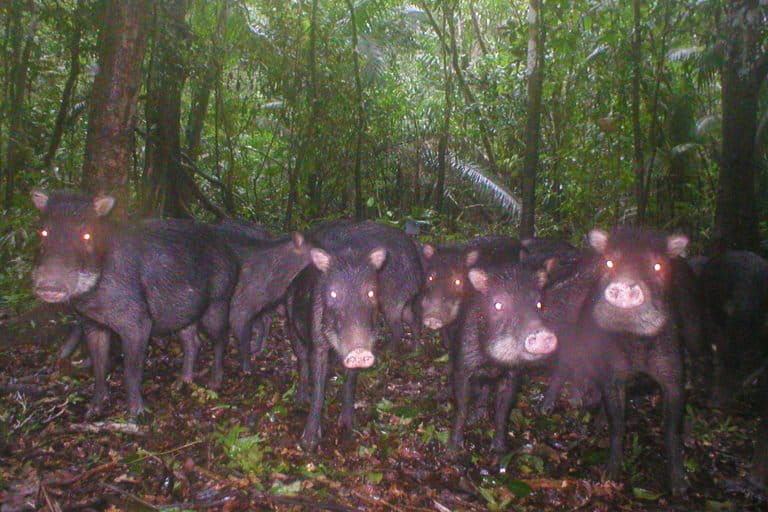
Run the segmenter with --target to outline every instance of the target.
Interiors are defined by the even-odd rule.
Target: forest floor
[[[139,511],[176,510],[353,510],[396,511],[501,510],[534,511],[768,510],[766,495],[744,484],[757,420],[747,402],[737,402],[724,411],[705,408],[703,393],[689,388],[685,440],[686,466],[692,489],[685,499],[672,499],[667,492],[668,475],[660,429],[659,394],[635,395],[628,408],[624,479],[620,482],[601,481],[601,469],[607,455],[606,428],[594,425],[590,413],[569,408],[562,402],[556,413],[545,417],[538,412],[547,378],[534,373],[525,385],[510,422],[510,453],[498,459],[489,452],[492,425],[484,418],[467,430],[468,458],[460,463],[449,461],[445,449],[451,417],[447,356],[437,338],[427,334],[418,348],[387,353],[359,379],[356,408],[356,432],[346,438],[335,425],[341,405],[337,399],[341,378],[333,376],[324,419],[324,437],[317,454],[305,454],[297,444],[307,414],[294,406],[295,364],[282,324],[279,320],[252,376],[242,377],[233,350],[226,359],[225,387],[217,393],[206,387],[212,352],[206,345],[201,352],[199,386],[178,391],[173,386],[180,373],[181,349],[176,340],[150,348],[142,390],[151,412],[139,425],[125,422],[126,403],[120,363],[110,377],[111,398],[101,421],[85,423],[84,416],[93,388],[92,376],[73,361],[55,361],[67,328],[58,315],[38,308],[23,318],[4,318],[0,336],[0,511],[132,510]]]

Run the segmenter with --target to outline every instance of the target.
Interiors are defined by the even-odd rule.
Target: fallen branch
[[[71,512],[80,510],[85,509],[96,509],[101,510],[105,508],[105,502],[104,498],[100,496],[101,497],[90,498],[63,506],[62,508],[62,512]]]
[[[60,506],[56,500],[52,499],[48,492],[44,483],[41,483],[40,488],[40,492],[42,495],[50,512],[63,512]]]
[[[40,386],[32,384],[12,383],[0,385],[0,394],[9,393],[14,393],[18,392],[27,395],[31,397],[36,397],[45,394],[45,392]]]
[[[111,469],[117,466],[121,462],[117,461],[113,461],[95,467],[71,478],[63,479],[54,479],[46,480],[44,484],[51,486],[66,486],[71,485],[85,479],[89,478],[94,475]]]
[[[305,510],[328,510],[338,512],[353,512],[354,509],[349,508],[337,503],[331,502],[316,502],[308,499],[289,497],[290,496],[269,495],[264,493],[260,493],[260,499],[270,502],[289,505],[298,506]]]
[[[143,430],[139,425],[132,423],[102,422],[96,422],[94,423],[76,423],[68,425],[66,430],[71,432],[90,433],[97,433],[108,432],[142,436],[146,435],[146,430]]]
[[[753,381],[754,381],[764,372],[768,369],[768,359],[763,361],[762,365],[749,375],[742,381],[742,387],[747,387],[751,385]]]
[[[160,509],[151,503],[136,496],[114,485],[106,483],[98,483],[99,487],[109,490],[119,495],[128,500],[154,511],[159,511]]]
[[[390,509],[398,512],[402,512],[403,509],[391,504],[385,500],[381,498],[372,498],[365,495],[355,490],[351,490],[351,493],[358,498],[366,502],[371,505],[382,505]]]
[[[275,495],[259,491],[249,486],[240,486],[242,490],[248,492],[250,496],[263,503],[267,503],[282,504],[301,507],[301,509],[312,510],[328,510],[336,512],[352,512],[354,509],[345,506],[334,502],[318,502],[306,499],[287,496]],[[219,475],[198,465],[192,460],[188,459],[183,468],[188,472],[192,472],[207,479],[231,485],[235,484],[230,479]]]

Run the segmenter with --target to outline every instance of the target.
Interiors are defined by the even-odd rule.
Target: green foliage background
[[[284,219],[289,175],[299,153],[306,155],[298,167],[298,202],[294,225],[303,228],[322,218],[352,214],[356,98],[352,54],[360,56],[365,122],[362,161],[365,216],[397,222],[414,219],[430,221],[437,236],[458,232],[466,236],[489,231],[516,233],[516,213],[493,199],[498,185],[516,193],[521,172],[526,108],[527,1],[457,0],[414,2],[361,0],[354,3],[359,44],[353,49],[347,2],[317,1],[315,74],[316,102],[307,93],[312,74],[308,61],[312,0],[190,0],[185,37],[178,41],[188,72],[184,90],[182,124],[187,123],[193,93],[214,61],[221,67],[212,90],[196,164],[203,175],[193,177],[212,202],[222,205],[228,193],[235,199],[229,214],[254,219],[279,230]],[[544,236],[563,236],[577,243],[589,227],[633,220],[635,212],[629,85],[631,74],[632,3],[615,0],[554,0],[544,2],[545,58],[541,156],[537,188],[537,231]],[[713,220],[718,165],[720,100],[717,16],[724,2],[715,0],[643,1],[641,115],[646,164],[651,168],[649,222],[659,228],[689,232],[697,249],[704,248]],[[2,36],[0,82],[10,83],[11,21],[19,19],[33,46],[24,114],[24,171],[17,179],[13,204],[0,221],[0,254],[3,260],[2,285],[13,283],[24,273],[35,226],[27,192],[31,186],[79,188],[86,130],[85,110],[96,67],[97,1],[78,0],[13,2],[0,9]],[[443,123],[445,75],[450,66],[425,11],[430,10],[440,24],[451,18],[456,28],[455,40],[462,74],[477,101],[472,105],[453,80],[449,149],[454,157],[448,177],[443,211],[435,211],[436,170],[425,155],[435,151]],[[79,74],[68,123],[51,167],[42,166],[69,67],[69,54],[76,27],[82,30]],[[146,127],[141,96],[132,181],[139,198]],[[0,120],[0,153],[5,160],[8,144],[8,96],[4,94]],[[490,166],[481,143],[481,121],[488,125],[497,167]],[[758,144],[762,167],[757,188],[768,190],[765,166],[768,144]],[[758,193],[761,218],[765,219],[768,194]],[[146,62],[154,52],[157,34],[151,30]],[[759,119],[766,115],[768,96],[763,89]],[[478,169],[492,181],[469,180]],[[226,24],[216,22],[226,4]]]

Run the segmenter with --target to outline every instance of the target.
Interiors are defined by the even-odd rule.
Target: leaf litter
[[[116,357],[109,382],[111,398],[105,415],[96,422],[83,422],[93,383],[88,371],[55,357],[67,332],[47,317],[22,335],[13,323],[0,326],[0,512],[35,510],[272,510],[393,511],[500,510],[537,511],[766,510],[766,494],[743,484],[750,458],[756,419],[747,402],[722,411],[706,409],[703,395],[691,388],[686,420],[686,466],[693,488],[687,498],[674,500],[665,489],[667,473],[655,394],[634,396],[627,412],[624,479],[620,482],[601,481],[601,471],[607,452],[605,427],[594,421],[594,412],[570,408],[563,400],[556,412],[545,418],[537,412],[547,380],[542,371],[529,377],[511,417],[510,452],[500,458],[490,453],[491,418],[481,418],[467,431],[467,456],[459,463],[450,461],[445,450],[451,419],[447,358],[438,339],[427,334],[406,358],[399,352],[384,354],[382,362],[359,377],[354,432],[349,436],[338,427],[341,376],[331,378],[323,424],[323,439],[317,454],[305,454],[298,444],[307,411],[294,403],[296,369],[282,321],[277,321],[267,348],[256,360],[254,376],[242,376],[231,344],[224,386],[216,393],[206,387],[212,355],[211,346],[202,347],[195,385],[183,390],[173,388],[180,372],[181,350],[177,340],[150,349],[142,388],[152,411],[137,424],[126,421],[121,363]]]

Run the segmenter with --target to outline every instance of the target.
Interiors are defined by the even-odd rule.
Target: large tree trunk
[[[26,164],[26,150],[27,144],[25,104],[29,78],[29,63],[35,29],[29,26],[25,32],[23,14],[24,8],[22,0],[14,0],[10,10],[10,16],[11,58],[7,98],[8,104],[8,143],[6,159],[5,180],[5,195],[4,202],[5,208],[10,208],[13,204],[13,199],[16,186],[15,181],[18,173]]]
[[[540,123],[542,100],[543,69],[543,26],[540,0],[530,0],[528,17],[529,23],[528,56],[527,72],[528,78],[527,92],[528,96],[526,131],[526,145],[521,182],[522,210],[520,224],[520,238],[527,238],[535,235],[535,195],[536,173],[539,161]]]
[[[187,0],[170,0],[158,3],[157,36],[155,42],[155,52],[147,103],[147,145],[144,175],[148,193],[144,198],[146,210],[172,217],[189,217],[189,189],[181,159],[180,137],[181,95],[186,76],[186,69],[181,50],[186,46],[187,30],[185,19],[187,8]]]
[[[718,249],[757,249],[759,240],[754,189],[757,167],[755,141],[757,130],[758,96],[760,86],[768,71],[768,56],[761,48],[767,30],[761,24],[763,18],[755,13],[759,8],[757,0],[734,0],[726,3],[723,33],[726,39],[726,50],[725,61],[722,67],[722,144],[715,230],[715,244]]]
[[[133,132],[135,125],[136,103],[141,81],[141,67],[146,45],[147,28],[153,0],[114,0],[102,5],[102,27],[99,35],[98,46],[100,50],[98,71],[95,77],[92,91],[83,172],[83,187],[92,192],[114,194],[118,199],[118,215],[124,214],[128,197],[128,181],[134,137]]]

